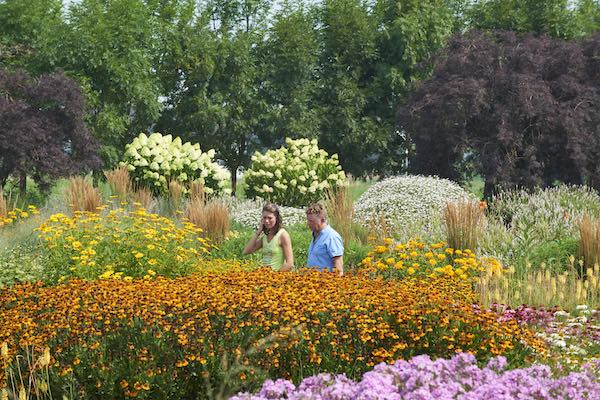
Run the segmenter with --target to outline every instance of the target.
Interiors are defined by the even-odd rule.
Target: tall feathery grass
[[[133,186],[130,177],[129,173],[126,167],[121,166],[110,171],[105,171],[104,174],[111,190],[111,194],[116,196],[122,201],[126,201],[128,197],[132,191]]]
[[[154,202],[154,198],[151,190],[142,186],[138,186],[135,190],[132,195],[133,201],[146,210],[150,210]]]
[[[205,203],[204,198],[196,196],[192,196],[187,206],[184,214],[186,219],[204,231],[205,235],[215,243],[221,243],[226,237],[230,229],[230,217],[228,207],[222,202],[218,200],[212,200]]]
[[[486,306],[496,303],[513,305],[526,304],[537,306],[552,306],[556,305],[568,310],[574,309],[577,305],[586,304],[593,308],[600,305],[600,290],[599,286],[600,274],[600,268],[598,264],[591,268],[586,268],[586,278],[580,278],[578,271],[583,265],[582,261],[576,262],[575,257],[571,257],[569,266],[567,270],[559,273],[552,271],[543,264],[537,269],[527,268],[531,272],[522,277],[517,276],[513,267],[503,268],[497,260],[490,260],[490,264],[483,275],[478,278],[476,286],[481,303]]]
[[[341,186],[333,190],[327,190],[325,193],[325,205],[330,223],[342,237],[346,241],[354,240],[363,243],[367,243],[366,230],[358,224],[354,222],[354,203],[351,197],[347,186]]]
[[[175,212],[179,210],[181,206],[184,192],[184,187],[178,182],[174,180],[170,180],[168,184],[169,194],[169,206],[171,212]]]
[[[84,177],[78,176],[76,177],[71,177],[65,192],[65,199],[70,208],[73,213],[80,211],[97,212],[99,207],[102,205],[102,200],[99,191]]]
[[[478,204],[471,201],[460,201],[453,203],[447,203],[444,209],[444,220],[447,232],[447,240],[449,247],[456,249],[466,249],[477,250],[478,238],[480,237],[485,219],[485,216],[482,207]]]
[[[600,262],[600,219],[592,219],[588,214],[584,215],[579,224],[580,239],[579,248],[579,255],[583,261],[582,266],[579,270],[580,276],[584,276],[586,271],[597,266]]]

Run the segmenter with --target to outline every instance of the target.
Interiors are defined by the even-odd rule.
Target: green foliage
[[[66,26],[63,16],[63,0],[5,0],[0,3],[0,66],[20,67],[25,69],[34,76],[44,73],[53,72],[56,67],[57,59],[60,54],[60,43],[62,36],[66,30]]]
[[[0,249],[0,288],[19,282],[35,282],[43,279],[45,266],[45,254],[35,250],[35,244],[24,242],[11,247]]]
[[[295,140],[287,138],[285,147],[274,150],[268,150],[265,154],[255,153],[252,157],[252,163],[250,169],[245,172],[245,181],[248,186],[246,196],[255,198],[259,197],[273,203],[289,206],[304,206],[322,199],[326,189],[334,189],[346,182],[345,174],[338,163],[337,153],[329,157],[326,151],[319,148],[316,140],[301,139]]]
[[[301,2],[295,4],[286,2],[274,17],[273,24],[269,27],[264,43],[260,44],[258,56],[260,61],[261,78],[263,82],[261,96],[265,99],[268,109],[263,122],[263,128],[267,133],[264,138],[265,144],[277,143],[283,137],[315,137],[317,133],[315,128],[319,123],[318,109],[312,104],[316,89],[319,47],[319,40],[314,19],[303,7]]]
[[[119,160],[123,148],[138,132],[145,131],[160,115],[161,106],[158,99],[161,94],[160,86],[156,75],[153,71],[154,59],[162,56],[156,42],[157,33],[155,11],[150,3],[139,0],[117,0],[108,2],[100,0],[88,0],[80,2],[72,2],[68,14],[68,29],[61,41],[61,57],[59,65],[78,80],[86,92],[90,109],[88,119],[92,129],[103,142],[102,156],[108,167],[114,166]]]
[[[564,0],[486,0],[475,2],[466,10],[466,21],[468,26],[475,29],[492,30],[508,30],[523,33],[532,33],[540,35],[546,35],[558,38],[570,39],[589,35],[596,32],[600,29],[600,3],[593,0],[579,0],[575,2]]]

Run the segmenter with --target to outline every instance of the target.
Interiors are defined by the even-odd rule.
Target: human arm
[[[287,231],[283,231],[280,237],[280,244],[282,248],[284,256],[284,262],[280,270],[283,272],[292,270],[294,265],[294,259],[291,241],[291,239]]]
[[[245,255],[253,253],[258,250],[262,247],[262,241],[263,225],[261,221],[258,228],[246,245],[243,251],[244,256]]]
[[[343,256],[344,255],[340,256],[333,257],[333,270],[341,276],[343,276],[344,272],[343,267]]]
[[[332,260],[333,264],[333,270],[341,276],[343,276],[343,260],[344,248],[343,241],[340,235],[336,232],[331,235],[327,247],[328,253]]]

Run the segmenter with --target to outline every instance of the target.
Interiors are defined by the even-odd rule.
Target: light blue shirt
[[[310,244],[308,254],[307,267],[312,268],[319,268],[322,272],[326,267],[331,273],[333,270],[333,257],[342,256],[344,252],[344,247],[342,237],[333,229],[328,225],[315,237],[313,232],[313,239]]]

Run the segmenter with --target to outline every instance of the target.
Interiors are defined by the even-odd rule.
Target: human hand
[[[257,238],[261,233],[263,233],[265,228],[262,219],[259,223],[255,234],[256,234]]]

